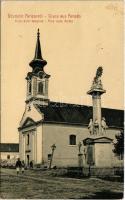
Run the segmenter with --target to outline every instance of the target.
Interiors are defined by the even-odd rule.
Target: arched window
[[[29,84],[29,94],[31,94],[32,86],[30,81]]]
[[[69,144],[72,145],[76,145],[76,135],[70,135],[69,138]]]
[[[38,94],[43,94],[43,84],[44,83],[40,82],[38,84]]]
[[[27,136],[27,145],[29,145],[29,133]]]

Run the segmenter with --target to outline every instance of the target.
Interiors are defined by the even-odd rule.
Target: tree
[[[120,157],[120,159],[123,159],[124,151],[124,131],[122,130],[121,129],[120,134],[115,135],[116,140],[117,140],[115,144],[114,142],[114,147],[113,151],[116,155]]]

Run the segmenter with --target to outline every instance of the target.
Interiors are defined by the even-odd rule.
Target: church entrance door
[[[27,166],[29,166],[29,155],[27,155]]]

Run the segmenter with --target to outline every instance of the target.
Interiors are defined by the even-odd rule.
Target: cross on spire
[[[40,34],[39,29],[38,27],[37,37],[40,37]]]
[[[38,27],[37,38],[36,47],[34,59],[39,59],[43,60],[41,50],[40,37],[39,29]]]

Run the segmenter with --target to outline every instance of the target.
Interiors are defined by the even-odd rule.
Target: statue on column
[[[96,118],[93,124],[93,120],[91,118],[88,126],[88,128],[91,135],[93,135],[91,134],[97,135],[99,131],[99,126],[98,121]]]
[[[78,144],[79,154],[81,154],[81,150],[82,144],[80,141]]]
[[[96,136],[99,132],[99,124],[97,119],[95,119],[94,126],[94,133]]]
[[[106,132],[106,130],[108,127],[106,123],[106,121],[104,117],[103,116],[101,123],[102,130],[102,134],[105,134]]]
[[[94,89],[94,88],[98,89],[102,89],[103,88],[102,83],[100,77],[101,77],[103,72],[103,68],[101,66],[99,67],[98,68],[96,72],[96,77],[95,75],[92,85],[92,87],[90,88]]]
[[[91,118],[88,126],[88,127],[90,134],[93,134],[93,122]]]

